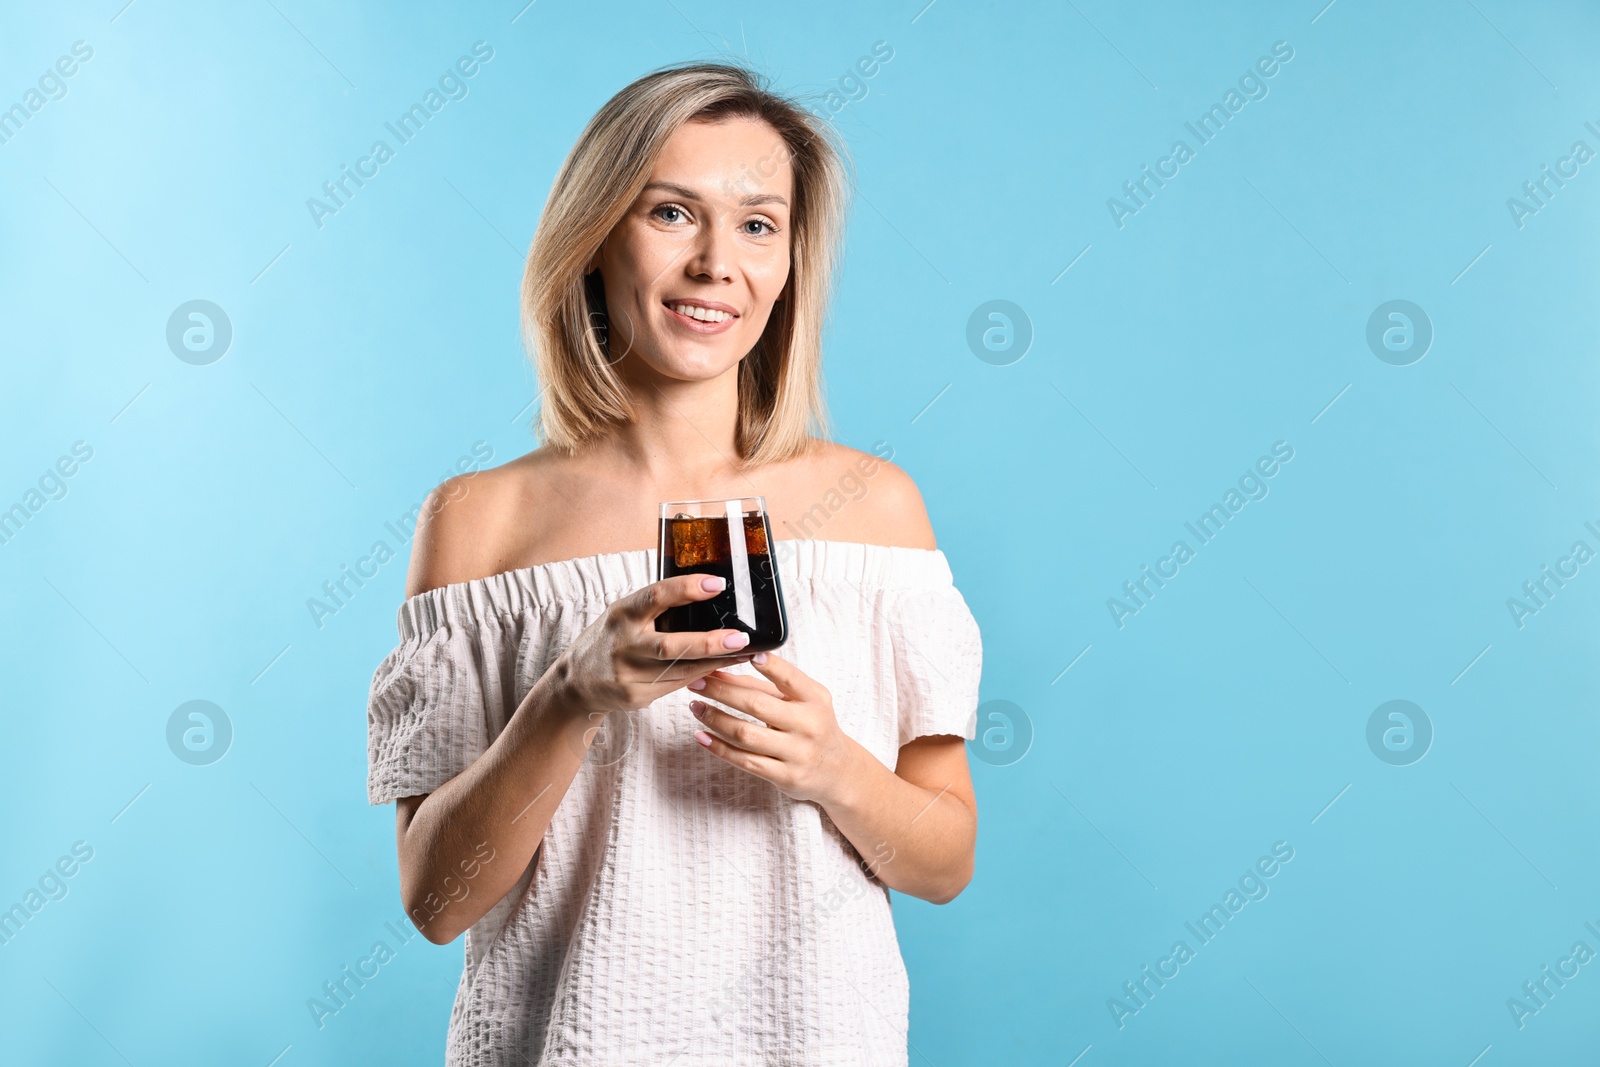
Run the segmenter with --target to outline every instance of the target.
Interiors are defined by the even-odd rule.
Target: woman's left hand
[[[830,693],[825,687],[773,652],[749,661],[763,678],[728,674],[718,669],[689,687],[702,695],[760,720],[752,723],[696,699],[690,707],[708,730],[695,731],[695,739],[722,760],[766,780],[794,800],[818,802],[825,807],[845,792],[852,778],[856,756],[864,750],[838,726]]]

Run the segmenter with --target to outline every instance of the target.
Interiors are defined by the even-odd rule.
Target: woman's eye
[[[762,236],[776,232],[776,227],[766,220],[760,219],[752,219],[747,221],[746,226],[754,226],[758,229],[745,231],[752,236]]]
[[[674,205],[662,205],[656,209],[655,213],[658,217],[662,217],[664,221],[671,222],[680,221],[677,219],[663,217],[669,214],[681,217],[684,213],[682,209]]]

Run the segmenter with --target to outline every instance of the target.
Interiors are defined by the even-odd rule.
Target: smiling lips
[[[739,316],[725,305],[715,304],[703,304],[685,301],[669,301],[663,303],[675,320],[694,332],[705,334],[721,332],[729,327]]]

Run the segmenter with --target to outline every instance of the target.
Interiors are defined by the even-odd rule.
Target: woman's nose
[[[716,280],[722,280],[731,276],[731,258],[733,254],[731,236],[723,233],[720,226],[709,226],[696,235],[694,248],[689,265],[690,273]]]

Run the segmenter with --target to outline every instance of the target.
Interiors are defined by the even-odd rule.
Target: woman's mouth
[[[667,302],[662,305],[668,310],[670,317],[684,328],[699,334],[716,334],[729,329],[739,316],[726,310],[707,307],[690,302]]]

